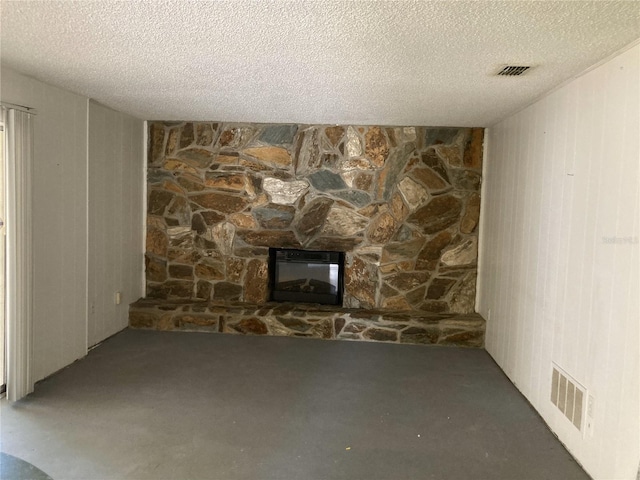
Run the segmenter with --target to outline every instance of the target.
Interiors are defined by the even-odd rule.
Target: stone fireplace
[[[146,268],[146,298],[132,311],[131,326],[173,329],[193,325],[218,331],[306,335],[309,331],[325,338],[389,339],[422,338],[436,344],[444,330],[428,334],[411,324],[406,314],[433,323],[433,314],[445,319],[474,313],[478,227],[483,139],[483,129],[409,127],[239,124],[204,122],[150,122],[149,127]],[[339,312],[288,310],[276,306],[271,313],[268,267],[270,248],[344,252],[344,286],[342,308],[363,313],[365,319],[405,318],[394,326],[351,325]],[[234,318],[222,314],[230,310],[239,313]],[[460,332],[458,323],[447,332]],[[314,318],[299,324],[305,315]]]
[[[474,305],[483,130],[464,128],[384,127],[233,124],[202,122],[172,123],[152,122],[149,127],[148,202],[146,268],[147,297],[165,299],[192,299],[264,303],[269,297],[267,268],[269,247],[346,252],[344,298],[344,307],[441,312],[472,313]]]

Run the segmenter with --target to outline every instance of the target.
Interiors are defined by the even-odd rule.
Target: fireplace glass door
[[[339,252],[317,251],[308,251],[288,249],[270,249],[271,293],[271,300],[280,301],[340,305],[342,301],[342,284],[343,254]]]

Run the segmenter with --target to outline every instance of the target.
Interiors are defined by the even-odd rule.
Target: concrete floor
[[[88,356],[38,384],[35,393],[11,406],[3,399],[0,409],[2,451],[34,464],[56,480],[71,479],[445,479],[584,479],[588,478],[484,350],[288,338],[125,330],[90,352]]]

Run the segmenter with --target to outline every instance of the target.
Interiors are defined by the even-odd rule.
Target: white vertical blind
[[[31,179],[33,140],[33,123],[31,114],[13,109],[9,109],[7,115],[7,157],[6,161],[7,179],[7,252],[6,261],[7,283],[6,299],[7,325],[7,396],[10,401],[16,401],[33,391],[32,356],[32,303],[33,281],[32,260]]]

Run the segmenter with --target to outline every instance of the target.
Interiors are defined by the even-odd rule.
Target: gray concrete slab
[[[35,393],[11,406],[3,400],[0,410],[2,450],[32,463],[56,479],[553,479],[585,479],[589,478],[484,350],[290,338],[125,330],[90,352],[88,356],[38,384]]]

